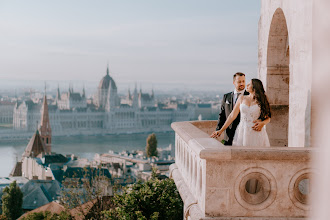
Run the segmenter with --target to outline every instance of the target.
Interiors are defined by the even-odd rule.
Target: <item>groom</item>
[[[236,102],[241,95],[249,95],[249,93],[245,91],[245,74],[240,72],[238,72],[234,74],[233,79],[233,83],[236,89],[232,92],[225,94],[223,98],[221,107],[219,115],[218,124],[216,130],[217,131],[221,129],[230,113],[231,113]],[[231,125],[227,128],[225,133],[224,134],[224,140],[221,142],[225,145],[232,145],[233,140],[236,129],[240,121],[240,115],[237,116],[237,117]]]

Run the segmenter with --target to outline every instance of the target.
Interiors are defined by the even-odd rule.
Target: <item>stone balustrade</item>
[[[309,183],[311,176],[315,173],[310,162],[312,148],[268,147],[237,147],[225,146],[218,140],[209,137],[216,127],[216,121],[197,121],[195,122],[176,122],[171,125],[175,133],[176,163],[171,166],[171,176],[174,180],[184,202],[185,219],[305,219],[308,215],[310,209],[308,199],[310,194]]]

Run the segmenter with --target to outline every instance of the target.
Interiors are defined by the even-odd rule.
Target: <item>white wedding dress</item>
[[[253,121],[258,119],[260,116],[260,108],[257,104],[250,106],[247,105],[243,103],[241,104],[240,105],[240,122],[236,130],[233,141],[233,146],[249,146],[254,147],[252,146],[268,147],[270,146],[269,139],[266,131],[266,127],[264,126],[261,131],[256,131],[252,129],[254,125]]]

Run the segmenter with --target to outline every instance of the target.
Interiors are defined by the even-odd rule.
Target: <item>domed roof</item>
[[[113,77],[110,77],[109,73],[109,69],[107,67],[107,72],[106,76],[103,77],[100,82],[98,88],[101,89],[108,89],[111,82],[111,88],[113,89],[117,89],[115,81],[111,78]]]

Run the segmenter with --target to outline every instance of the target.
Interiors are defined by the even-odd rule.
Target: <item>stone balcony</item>
[[[312,148],[268,147],[232,147],[224,146],[219,140],[208,137],[216,127],[216,121],[193,121],[191,122],[176,122],[171,125],[175,132],[176,162],[170,169],[171,176],[174,180],[184,202],[184,219],[220,219],[225,220],[270,219],[274,220],[287,219],[306,219],[310,209],[308,198],[310,193],[309,186],[310,177],[315,174],[311,164],[311,156]]]

